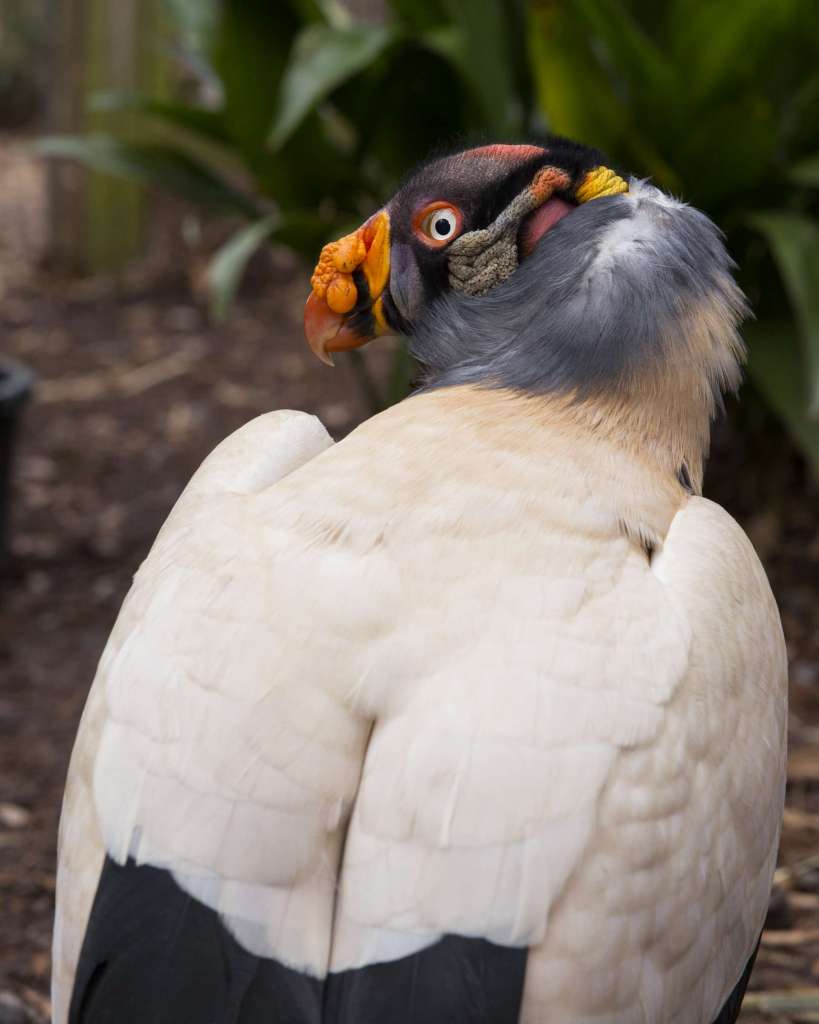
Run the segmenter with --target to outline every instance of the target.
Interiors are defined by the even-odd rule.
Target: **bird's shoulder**
[[[762,563],[743,529],[722,506],[704,497],[691,496],[674,516],[662,546],[652,559],[652,571],[676,605],[688,618],[701,644],[713,644],[725,652],[727,643],[737,668],[770,679],[770,687],[783,688],[787,668],[785,645],[778,609]]]
[[[658,988],[659,1019],[670,1019],[683,1005],[700,1020],[711,1020],[723,1005],[756,944],[763,923],[777,851],[786,766],[787,684],[786,653],[779,616],[763,567],[743,530],[721,506],[699,496],[691,496],[680,506],[648,570],[665,609],[661,620],[688,639],[676,686],[666,691],[662,713],[650,743],[622,747],[598,804],[596,820],[601,835],[622,837],[611,845],[593,843],[581,868],[575,872],[545,944],[531,959],[546,970],[581,933],[584,921],[577,907],[596,906],[598,915],[610,915],[612,935],[623,914],[651,914],[657,931],[618,944],[618,956],[636,956],[649,970],[652,963],[673,964],[678,984]],[[708,872],[700,870],[703,836],[710,836],[712,859]],[[605,879],[641,877],[641,888],[610,887]],[[665,656],[654,659],[655,679],[666,677],[669,663]],[[546,984],[536,998],[547,1003],[559,995]],[[705,936],[721,935],[718,948]]]

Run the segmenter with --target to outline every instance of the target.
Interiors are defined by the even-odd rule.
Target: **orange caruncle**
[[[311,279],[311,285],[314,293],[320,298],[324,298],[331,310],[340,314],[349,312],[354,306],[357,300],[357,290],[351,276],[352,272],[364,261],[367,251],[359,230],[324,246]]]
[[[357,290],[350,274],[340,273],[333,278],[327,287],[325,299],[330,309],[339,314],[347,313],[354,307],[357,300]]]

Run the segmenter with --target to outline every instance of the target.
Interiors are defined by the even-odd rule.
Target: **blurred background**
[[[716,430],[705,491],[741,521],[766,564],[783,616],[791,664],[791,779],[774,901],[742,1021],[819,1021],[819,168],[819,18],[811,0],[321,0],[4,0],[0,8],[0,843],[0,1024],[46,1020],[57,814],[70,746],[94,667],[132,574],[190,474],[219,439],[259,412],[287,406],[316,413],[337,437],[406,392],[414,368],[389,339],[347,356],[333,372],[312,359],[301,337],[301,314],[310,270],[323,242],[355,227],[385,199],[405,172],[436,147],[460,142],[538,139],[550,131],[574,136],[605,150],[615,166],[643,175],[706,210],[723,228],[757,317],[745,331],[750,353],[746,385]]]

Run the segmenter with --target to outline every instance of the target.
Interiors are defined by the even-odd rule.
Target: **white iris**
[[[457,226],[457,217],[455,211],[449,208],[442,208],[432,212],[429,218],[429,224],[428,233],[431,238],[437,241],[441,240],[445,240],[453,235]]]

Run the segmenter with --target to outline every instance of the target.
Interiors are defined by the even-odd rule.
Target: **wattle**
[[[524,257],[528,256],[542,236],[548,231],[560,220],[576,208],[567,202],[559,198],[551,198],[535,210],[528,218],[523,228],[521,239],[522,253]]]

